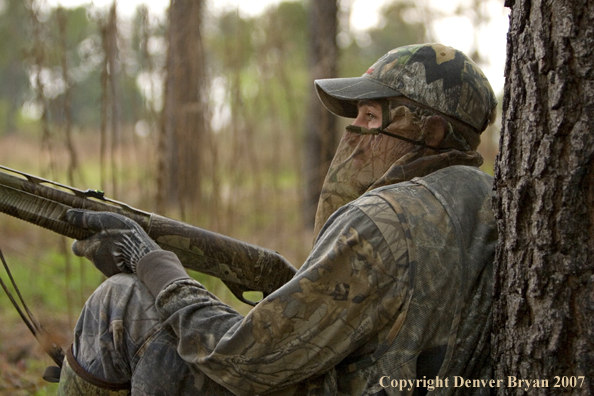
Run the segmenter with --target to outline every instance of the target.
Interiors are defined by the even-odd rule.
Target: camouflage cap
[[[461,51],[439,44],[422,44],[399,47],[389,52],[372,65],[362,77],[325,79],[315,80],[315,85],[320,99],[326,108],[336,115],[352,118],[357,117],[357,101],[365,99],[376,99],[403,96],[452,117],[473,127],[479,133],[486,129],[491,119],[491,115],[497,103],[494,93],[486,77],[477,65]]]

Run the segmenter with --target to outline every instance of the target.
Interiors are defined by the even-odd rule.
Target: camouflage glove
[[[73,243],[72,250],[75,255],[89,259],[104,274],[109,277],[119,272],[130,273],[136,273],[136,267],[139,260],[149,252],[161,249],[136,222],[121,215],[108,212],[96,212],[77,209],[71,209],[66,213],[67,221],[77,227],[87,229],[95,234],[83,240],[78,240]]]

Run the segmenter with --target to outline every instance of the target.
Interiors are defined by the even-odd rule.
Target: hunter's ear
[[[424,130],[428,131],[425,137],[425,143],[430,146],[437,147],[442,143],[445,137],[447,129],[447,122],[442,116],[435,115],[427,119]]]

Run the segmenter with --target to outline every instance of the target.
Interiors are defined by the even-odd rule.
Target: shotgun
[[[289,262],[276,252],[203,229],[166,217],[136,209],[124,203],[107,198],[101,190],[81,190],[5,167],[0,165],[0,212],[4,213],[45,228],[70,238],[83,239],[92,234],[87,230],[73,226],[66,221],[66,212],[72,208],[119,213],[137,222],[160,247],[176,254],[185,268],[201,272],[221,279],[236,297],[241,301],[252,306],[256,303],[245,298],[243,293],[247,291],[261,291],[265,297],[289,281],[297,271]]]

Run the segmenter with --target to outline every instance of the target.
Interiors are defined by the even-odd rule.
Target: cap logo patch
[[[439,65],[445,62],[455,59],[456,52],[455,49],[440,44],[436,44],[431,47],[435,50],[436,56],[436,63]]]

